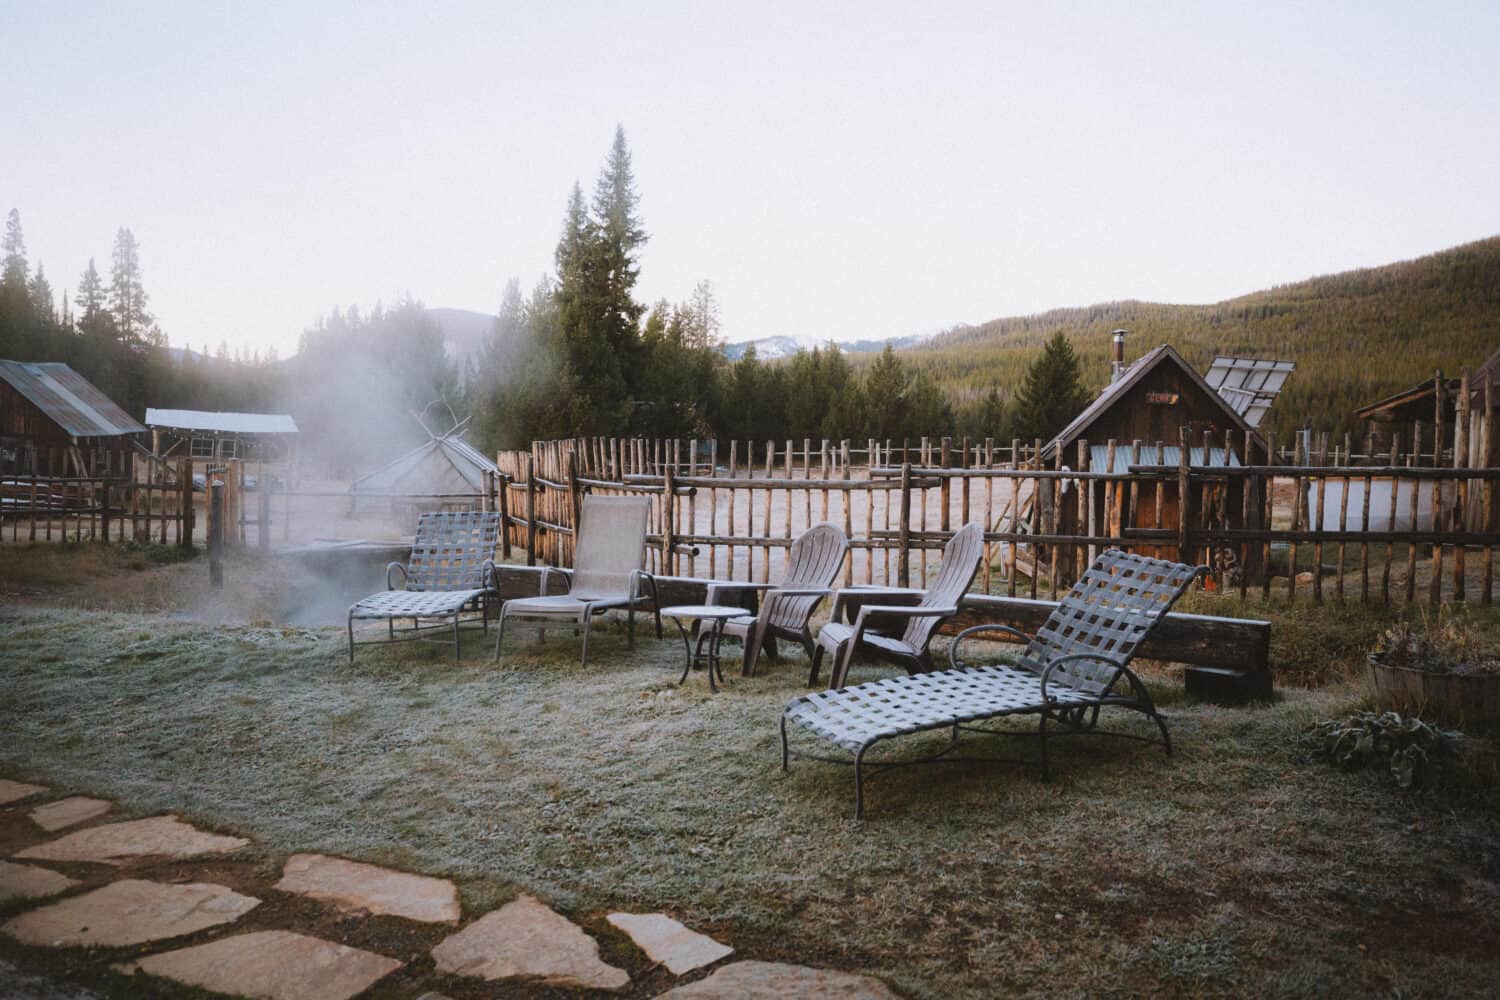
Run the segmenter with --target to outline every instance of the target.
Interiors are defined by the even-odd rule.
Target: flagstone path
[[[260,904],[259,900],[211,883],[166,884],[126,878],[90,892],[31,910],[0,926],[0,932],[24,944],[58,947],[79,946],[121,947],[178,937],[221,924],[233,922]]]
[[[0,905],[16,899],[41,899],[60,893],[78,884],[76,880],[48,869],[0,861]]]
[[[431,952],[440,972],[489,980],[533,980],[547,985],[617,991],[628,987],[631,977],[624,971],[600,960],[598,943],[577,926],[531,896],[523,896],[486,915],[440,943]]]
[[[200,945],[154,955],[114,968],[125,973],[140,971],[189,985],[228,994],[278,1000],[349,1000],[404,965],[400,961],[370,952],[283,930],[271,930],[231,936]]]
[[[103,815],[111,809],[111,803],[105,800],[76,796],[45,804],[30,811],[29,815],[33,822],[48,832],[54,832]]]
[[[235,933],[111,966],[118,972],[158,977],[217,992],[279,1000],[349,1000],[405,966],[399,959],[288,930],[276,929]],[[126,947],[164,940],[234,923],[261,904],[261,900],[212,882],[172,883],[125,877],[89,891],[33,906],[0,926],[0,933],[24,944],[47,947]],[[508,983],[513,990],[534,986],[621,992],[631,988],[630,973],[601,959],[599,943],[579,926],[534,897],[523,895],[448,935],[430,951],[439,974]],[[327,903],[341,912],[395,917],[426,924],[460,924],[462,909],[454,882],[320,854],[296,854],[288,858],[273,889]],[[19,859],[118,866],[139,859],[202,859],[231,853],[249,845],[248,839],[205,832],[170,815],[88,826],[13,854]],[[870,977],[778,963],[740,961],[722,965],[709,976],[660,994],[680,1000],[800,996],[816,1000],[895,1000],[881,982]],[[665,913],[615,913],[606,918],[654,963],[676,977],[705,968],[735,953],[733,948],[687,927]],[[83,883],[42,866],[0,861],[0,902],[58,897]],[[97,819],[113,807],[105,800],[74,796],[32,807],[27,814],[38,827],[51,832]],[[46,787],[0,779],[0,807],[46,794]],[[441,993],[428,991],[419,1000],[447,1000]]]
[[[612,913],[607,918],[611,924],[623,931],[654,961],[664,965],[675,975],[680,975],[713,963],[733,953],[734,949],[686,927],[679,922],[661,913],[646,914]]]
[[[6,779],[0,779],[0,805],[7,805],[46,792],[47,788],[43,786],[24,783]]]
[[[415,921],[458,924],[461,914],[457,888],[451,881],[401,872],[377,866],[316,854],[297,854],[286,860],[282,878],[273,888],[333,903],[343,909],[404,917]]]
[[[216,835],[201,831],[169,815],[116,823],[80,830],[53,841],[32,847],[17,853],[16,858],[73,862],[88,862],[117,865],[127,858],[156,855],[179,859],[205,854],[220,854],[232,852],[248,845],[248,839]]]

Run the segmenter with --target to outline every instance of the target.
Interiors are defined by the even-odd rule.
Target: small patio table
[[[730,619],[745,616],[746,608],[724,605],[678,605],[661,609],[661,614],[675,621],[683,638],[685,647],[685,668],[679,684],[685,683],[692,669],[701,663],[706,667],[711,691],[717,692],[718,688],[715,682],[716,671],[720,682],[723,676],[719,652],[724,623]],[[708,621],[712,623],[707,652],[703,652],[701,641],[698,652],[694,650],[689,628],[684,622]]]

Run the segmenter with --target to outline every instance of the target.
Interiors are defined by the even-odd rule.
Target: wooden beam
[[[1269,673],[1271,623],[1263,620],[1240,619],[1172,612],[1164,617],[1139,649],[1138,655],[1142,658],[1255,673]],[[961,601],[959,615],[945,623],[941,631],[948,635],[977,624],[1005,624],[1030,634],[1043,624],[1047,617],[1057,606],[1055,602],[1022,598],[969,594]]]

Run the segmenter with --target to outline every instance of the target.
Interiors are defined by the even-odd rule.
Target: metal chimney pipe
[[[1125,337],[1128,331],[1124,329],[1115,329],[1112,334],[1114,357],[1112,368],[1111,382],[1118,380],[1125,371],[1124,352]]]

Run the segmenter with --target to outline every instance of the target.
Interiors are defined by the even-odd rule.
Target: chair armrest
[[[773,588],[765,593],[766,600],[774,596],[793,597],[825,597],[834,593],[833,588]]]
[[[386,581],[388,590],[405,589],[409,580],[409,575],[406,566],[398,562],[389,562],[386,568]],[[400,570],[402,575],[402,588],[397,588],[392,581],[391,575],[393,570]]]
[[[1090,660],[1103,663],[1115,669],[1116,673],[1100,693],[1098,697],[1103,698],[1122,674],[1131,675],[1132,681],[1138,685],[1125,663],[1099,653],[1084,652],[1070,654],[1054,659],[1045,668],[1040,679],[1040,695],[1044,703],[1048,702],[1047,687],[1051,677],[1058,667],[1071,661]]]
[[[881,595],[904,596],[913,596],[925,594],[925,590],[918,588],[904,588],[873,585],[853,585],[839,590],[830,614],[830,621],[850,620],[847,609],[848,602],[852,600],[868,600],[873,596]]]
[[[972,626],[963,630],[955,637],[950,645],[948,654],[950,667],[956,669],[962,666],[956,655],[962,641],[971,635],[987,631],[994,631],[1003,632],[1015,637],[1026,643],[1030,643],[1034,637],[1020,630],[1007,625],[995,623]]]
[[[885,615],[910,618],[947,617],[957,614],[960,609],[956,606],[869,605],[863,605],[860,609],[857,621],[862,621],[871,615]]]
[[[539,596],[546,596],[549,591],[550,578],[552,574],[557,574],[571,580],[572,570],[564,568],[551,566],[542,566],[539,587]]]
[[[642,598],[642,582],[650,592],[650,600],[659,607],[659,592],[657,587],[658,577],[645,570],[637,569],[630,572],[630,596],[632,601]]]

